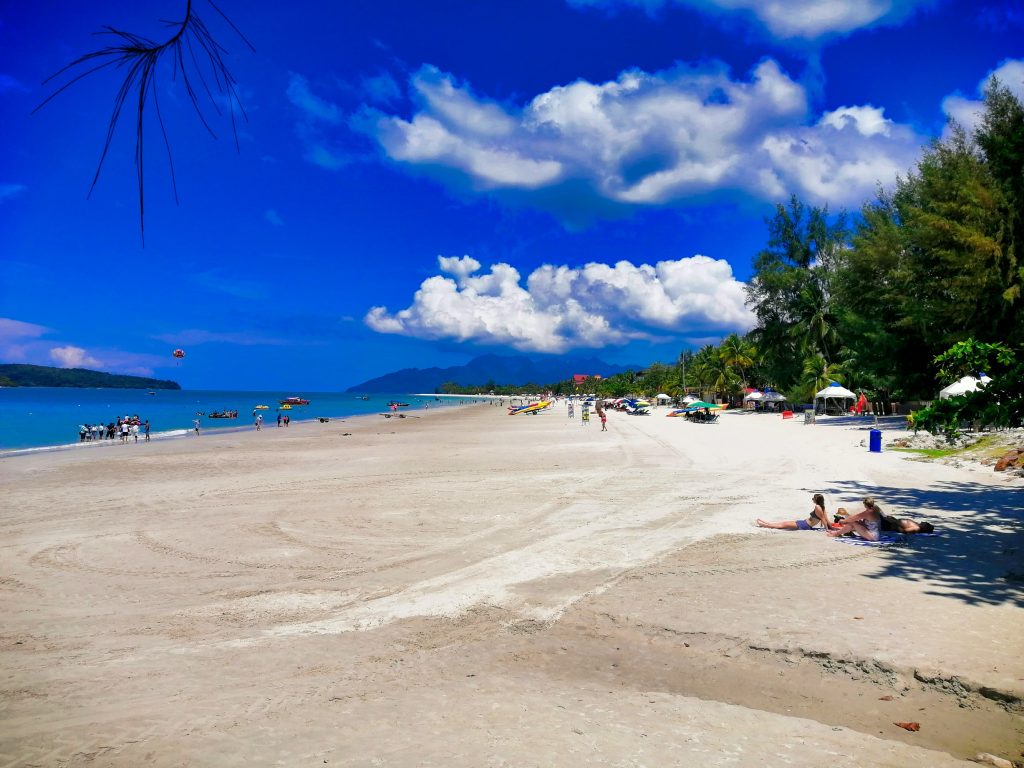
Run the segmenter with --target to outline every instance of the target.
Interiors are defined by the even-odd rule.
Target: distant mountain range
[[[21,387],[59,387],[181,390],[178,382],[134,376],[113,374],[78,368],[62,368],[23,364],[0,364],[0,386]]]
[[[623,366],[606,363],[594,357],[559,356],[543,357],[489,355],[476,357],[465,365],[445,368],[407,368],[365,381],[349,388],[347,392],[381,392],[430,393],[438,391],[443,383],[454,382],[461,386],[480,386],[491,382],[500,386],[517,386],[529,383],[548,384],[569,379],[575,374],[598,375],[605,377],[628,370],[641,370],[642,365]]]

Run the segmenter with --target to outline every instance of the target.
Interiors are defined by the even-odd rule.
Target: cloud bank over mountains
[[[614,265],[591,263],[579,268],[543,265],[528,276],[524,287],[519,271],[503,262],[478,275],[483,265],[471,257],[438,257],[441,274],[424,280],[408,308],[392,313],[382,306],[373,307],[364,319],[372,330],[429,339],[447,339],[508,346],[521,351],[558,353],[577,348],[596,348],[666,334],[698,337],[752,328],[753,318],[744,305],[743,284],[734,278],[728,262],[699,255],[650,265],[620,261]]]

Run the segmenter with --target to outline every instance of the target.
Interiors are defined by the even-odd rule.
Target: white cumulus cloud
[[[943,110],[949,119],[954,120],[970,132],[978,126],[984,109],[983,101],[979,98],[967,98],[960,94],[952,94],[943,99]],[[1019,99],[1024,102],[1024,59],[1007,59],[981,79],[977,87],[977,92],[980,97],[990,80],[995,77]],[[948,126],[946,136],[949,131]]]
[[[372,307],[364,320],[375,331],[432,339],[449,339],[510,346],[523,351],[561,352],[574,348],[598,348],[640,338],[649,338],[653,332],[680,335],[750,329],[754,320],[744,304],[743,284],[735,279],[728,262],[699,255],[650,265],[621,261],[613,265],[593,263],[578,267],[543,265],[528,276],[524,285],[519,271],[507,263],[497,263],[484,273],[481,264],[471,257],[439,257],[440,275],[430,277],[421,284],[408,308],[392,313],[384,306]]]
[[[90,355],[85,349],[70,345],[52,348],[49,352],[50,357],[53,361],[57,362],[60,367],[69,368],[94,368],[104,365],[101,361]]]
[[[549,190],[571,185],[575,210],[586,204],[579,196],[591,195],[592,205],[655,206],[724,190],[774,201],[793,192],[816,204],[854,205],[871,196],[879,183],[888,183],[914,163],[925,140],[908,127],[887,119],[882,109],[869,105],[847,105],[815,119],[809,112],[807,91],[769,58],[758,64],[746,78],[733,78],[724,63],[697,67],[683,65],[655,73],[629,69],[605,84],[580,80],[536,95],[521,107],[499,104],[433,67],[424,67],[410,80],[417,111],[408,118],[365,109],[362,124],[391,160],[414,168],[443,169],[480,190],[512,190],[557,213],[565,198]]]
[[[794,38],[812,39],[831,34],[839,34],[877,25],[897,23],[920,7],[932,4],[934,0],[569,0],[570,6],[583,7],[588,6],[606,8],[622,5],[639,7],[652,12],[671,4],[718,12],[749,12],[776,37],[786,39]]]

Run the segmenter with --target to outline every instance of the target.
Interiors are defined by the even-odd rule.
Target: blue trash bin
[[[881,452],[882,448],[882,432],[877,429],[871,429],[869,437],[869,452]]]

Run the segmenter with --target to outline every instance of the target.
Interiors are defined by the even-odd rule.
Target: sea
[[[277,413],[288,414],[292,422],[390,412],[389,401],[408,403],[400,410],[407,413],[426,408],[451,407],[476,401],[471,397],[441,397],[395,393],[282,392],[278,391],[156,390],[150,395],[147,390],[126,389],[14,387],[0,389],[0,453],[80,445],[80,425],[116,422],[118,417],[139,416],[142,421],[149,420],[154,439],[188,435],[193,429],[193,420],[199,419],[201,432],[253,429],[255,405],[267,405],[270,409],[262,411],[265,426],[276,427]],[[279,401],[294,396],[308,399],[310,404],[279,411]],[[236,419],[210,419],[207,413],[234,410],[239,413]]]

